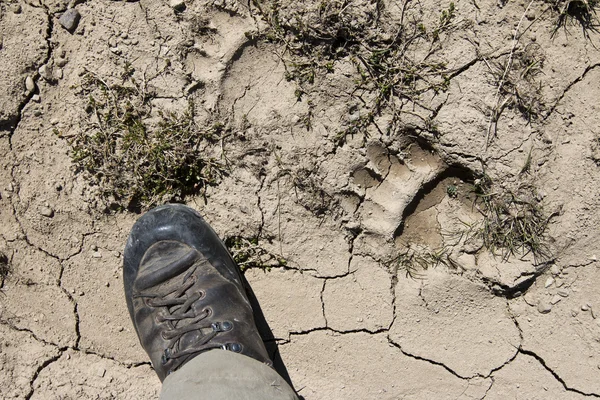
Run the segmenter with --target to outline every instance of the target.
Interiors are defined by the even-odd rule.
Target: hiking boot
[[[185,206],[172,204],[155,208],[141,217],[133,226],[124,251],[124,284],[127,306],[139,339],[161,381],[169,374],[200,353],[212,349],[221,349],[243,354],[272,366],[255,324],[253,311],[244,288],[241,273],[222,242],[211,228],[197,212]]]

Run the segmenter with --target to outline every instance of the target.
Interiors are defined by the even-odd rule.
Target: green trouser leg
[[[178,370],[172,373],[164,380],[160,396],[160,400],[298,400],[293,390],[281,376],[273,369],[264,364],[249,357],[226,350],[215,349],[200,354],[185,364]]]

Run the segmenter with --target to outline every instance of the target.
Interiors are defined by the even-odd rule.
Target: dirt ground
[[[245,272],[273,333],[268,342],[279,371],[285,371],[303,399],[576,399],[600,396],[600,221],[600,35],[570,17],[561,22],[559,12],[546,1],[455,0],[452,28],[434,40],[446,71],[443,89],[423,91],[419,99],[398,97],[396,105],[382,108],[364,129],[345,130],[363,118],[375,90],[357,89],[362,58],[338,50],[327,69],[304,81],[289,76],[300,65],[283,40],[262,35],[270,25],[255,6],[230,0],[134,1],[0,0],[0,250],[6,257],[0,259],[0,397],[32,399],[157,399],[161,385],[139,344],[127,312],[122,287],[122,252],[129,230],[139,214],[134,211],[105,211],[96,184],[73,161],[73,140],[91,127],[85,78],[91,74],[106,82],[120,82],[124,68],[134,68],[133,76],[147,88],[153,109],[183,112],[193,99],[198,124],[219,120],[228,128],[219,148],[229,167],[226,176],[200,193],[186,196],[185,203],[200,211],[223,238],[254,238],[260,249],[281,259],[265,269],[253,263]],[[508,254],[509,244],[493,249],[482,237],[460,231],[490,217],[472,197],[484,178],[495,182],[483,200],[512,189],[514,205],[535,204],[542,230],[537,250],[518,243],[515,254]],[[337,18],[355,12],[348,26],[397,27],[409,2],[426,24],[442,22],[451,2],[349,1],[343,2]],[[280,2],[280,13],[303,11],[327,10],[326,2]],[[69,31],[59,19],[70,8],[81,16]],[[367,10],[375,4],[383,22],[369,20]],[[519,210],[502,216],[503,221],[524,221]],[[530,197],[521,203],[520,189],[528,187]],[[403,262],[410,253],[419,265]],[[376,72],[363,71],[365,81]]]

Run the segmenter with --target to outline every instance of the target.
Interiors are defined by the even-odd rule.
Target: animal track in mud
[[[466,271],[487,284],[498,294],[513,297],[515,291],[520,292],[527,289],[527,283],[537,276],[536,269],[531,260],[513,258],[507,261],[501,257],[496,257],[483,247],[483,241],[471,228],[483,221],[483,215],[477,210],[474,184],[476,173],[464,167],[448,165],[427,145],[417,142],[408,143],[397,155],[393,154],[381,143],[375,142],[368,145],[366,154],[368,162],[351,172],[351,181],[357,195],[361,197],[356,214],[360,218],[362,231],[358,238],[357,253],[368,254],[380,260],[396,260],[399,254],[410,257],[411,266],[425,268],[442,262],[448,266]]]

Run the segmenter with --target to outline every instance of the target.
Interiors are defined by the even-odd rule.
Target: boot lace
[[[187,292],[193,287],[197,280],[195,273],[197,266],[184,275],[180,286],[162,293],[141,293],[133,296],[145,299],[145,304],[154,308],[164,307],[167,311],[168,315],[161,315],[157,318],[158,322],[168,322],[169,329],[161,333],[162,338],[172,342],[164,351],[160,360],[164,366],[169,360],[192,355],[214,348],[222,348],[233,351],[237,351],[238,343],[222,345],[210,343],[212,339],[220,333],[231,330],[233,326],[231,321],[213,322],[204,321],[212,315],[212,309],[208,306],[199,311],[192,306],[205,296],[205,292],[200,290]],[[184,334],[194,331],[198,331],[204,333],[194,345],[179,349],[179,344]]]

